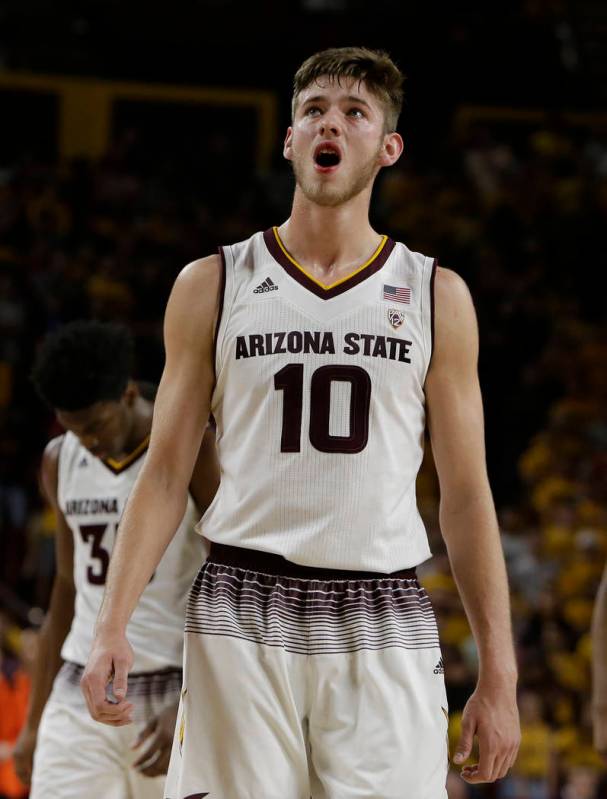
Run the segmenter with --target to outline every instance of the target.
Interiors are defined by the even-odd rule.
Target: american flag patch
[[[383,284],[383,299],[408,304],[411,302],[411,289],[407,287],[397,287]]]

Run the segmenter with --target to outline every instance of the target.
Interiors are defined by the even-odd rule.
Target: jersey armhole
[[[69,465],[68,461],[73,455],[73,443],[68,439],[69,433],[65,432],[61,437],[61,441],[57,455],[57,481],[56,492],[57,506],[63,514],[65,505],[63,491],[69,470]]]
[[[438,260],[426,257],[424,263],[423,269],[421,307],[421,318],[422,334],[425,356],[425,361],[424,382],[431,364],[434,346],[434,320],[435,312],[434,289],[436,271],[438,264]]]
[[[223,345],[225,338],[225,333],[231,311],[233,288],[233,259],[230,246],[221,246],[217,248],[221,259],[222,274],[221,278],[218,310],[213,345],[213,362],[215,378],[215,388],[220,378],[224,361]]]
[[[217,377],[219,369],[217,361],[218,343],[219,333],[223,316],[224,300],[226,281],[226,260],[223,246],[219,246],[218,250],[221,260],[221,266],[222,272],[221,276],[220,291],[217,318],[215,326],[213,345],[213,365],[215,377],[215,382],[217,382]]]

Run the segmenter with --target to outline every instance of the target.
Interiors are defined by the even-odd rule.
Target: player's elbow
[[[441,482],[440,501],[440,510],[441,516],[460,516],[467,513],[474,513],[481,509],[493,507],[493,503],[491,489],[486,475],[481,473],[463,475],[460,480],[452,479],[446,484]]]
[[[177,503],[181,500],[186,505],[189,480],[188,472],[183,469],[178,458],[170,457],[169,453],[155,452],[150,451],[143,466],[134,490],[139,494],[144,493],[156,503],[162,502]]]

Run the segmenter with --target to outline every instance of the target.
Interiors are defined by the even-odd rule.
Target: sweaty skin
[[[516,757],[520,736],[516,697],[516,667],[512,640],[506,572],[485,465],[482,406],[477,374],[478,335],[473,305],[464,282],[451,271],[440,268],[435,281],[435,351],[425,385],[430,434],[441,488],[441,524],[454,574],[480,654],[480,670],[477,686],[466,706],[456,762],[465,762],[477,737],[480,751],[479,763],[464,768],[461,775],[470,783],[492,781],[504,775]],[[219,305],[220,258],[213,256],[189,264],[178,277],[167,307],[165,321],[166,364],[156,403],[149,455],[127,506],[109,573],[95,643],[81,684],[92,716],[108,724],[129,724],[131,709],[126,699],[126,679],[133,657],[124,633],[127,621],[171,536],[183,511],[188,475],[208,416],[214,380],[212,357],[213,331]],[[394,164],[404,148],[399,134],[385,131],[383,106],[361,81],[321,79],[298,96],[293,121],[285,137],[284,156],[293,163],[297,181],[291,216],[278,230],[286,248],[320,282],[327,286],[347,276],[376,250],[381,237],[369,224],[368,214],[373,181],[380,169]],[[319,169],[313,156],[327,142],[339,155],[339,163],[332,169]],[[105,701],[105,684],[113,675],[117,706]]]

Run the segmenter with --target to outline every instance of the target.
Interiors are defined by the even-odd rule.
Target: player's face
[[[100,401],[84,409],[76,411],[56,411],[57,419],[63,427],[77,436],[83,446],[90,451],[92,455],[101,458],[117,457],[125,453],[132,422],[130,408],[128,400],[124,397],[117,401]]]
[[[383,105],[366,87],[362,81],[344,78],[339,82],[335,79],[326,77],[320,79],[300,93],[292,125],[286,134],[284,156],[292,162],[298,188],[311,201],[319,205],[335,207],[346,202],[371,185],[380,168],[394,163],[402,151],[402,140],[398,133],[385,133],[385,114]]]

